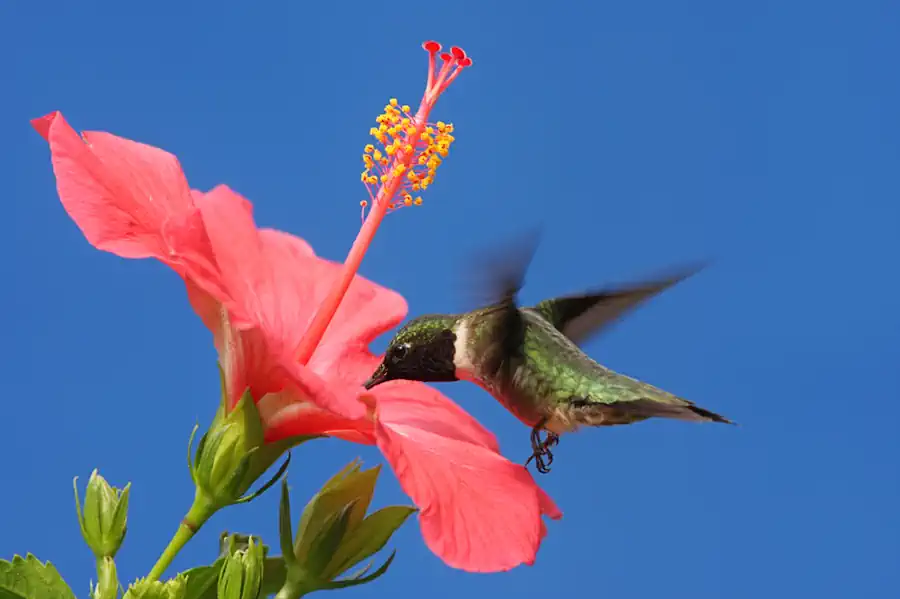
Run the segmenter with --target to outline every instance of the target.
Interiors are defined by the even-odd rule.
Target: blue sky
[[[359,225],[361,152],[370,126],[389,97],[417,103],[425,77],[424,39],[463,46],[475,61],[438,105],[433,117],[454,122],[458,139],[421,207],[389,215],[362,267],[363,274],[406,295],[413,314],[460,308],[462,274],[472,251],[541,220],[546,231],[522,298],[527,301],[645,276],[688,260],[713,259],[713,266],[640,310],[585,349],[609,366],[680,394],[741,423],[740,428],[662,421],[580,433],[562,440],[552,474],[539,478],[566,514],[550,530],[535,566],[490,576],[451,571],[425,549],[414,521],[394,537],[399,556],[387,576],[346,596],[531,597],[889,597],[900,583],[900,479],[897,423],[900,418],[900,314],[898,304],[900,79],[896,78],[900,9],[888,2],[647,2],[378,4],[274,2],[5,2],[0,5],[0,123],[7,231],[0,239],[1,312],[5,317],[0,363],[4,384],[5,490],[0,501],[0,555],[31,551],[54,562],[82,597],[94,572],[74,519],[70,479],[98,467],[113,483],[133,482],[128,538],[117,562],[124,579],[145,575],[187,508],[193,491],[184,463],[185,442],[193,424],[211,419],[218,393],[214,351],[176,276],[157,262],[124,260],[91,249],[58,203],[46,146],[27,121],[59,108],[76,129],[103,130],[164,148],[178,155],[194,188],[226,183],[255,202],[257,222],[303,236],[325,257],[343,259]],[[251,505],[221,512],[176,560],[184,568],[212,558],[220,530],[255,532],[276,546],[276,492]],[[289,473],[296,508],[335,470],[356,456],[379,464],[378,452],[333,440],[305,447]],[[481,390],[462,383],[440,387],[497,434],[508,457],[520,459],[529,432]],[[404,500],[393,475],[386,470],[378,489],[379,505]]]

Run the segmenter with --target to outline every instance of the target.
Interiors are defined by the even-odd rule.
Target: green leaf
[[[0,599],[75,599],[75,595],[56,569],[49,561],[43,564],[29,552],[24,559],[16,554],[11,562],[4,560],[0,560]]]
[[[184,599],[215,599],[216,595],[216,585],[219,574],[224,563],[224,557],[220,557],[212,565],[193,568],[181,573],[186,579],[186,590]]]
[[[343,572],[378,552],[384,547],[392,536],[416,509],[408,506],[389,506],[377,511],[366,517],[344,542],[334,554],[325,572],[324,578],[332,579],[338,576]]]

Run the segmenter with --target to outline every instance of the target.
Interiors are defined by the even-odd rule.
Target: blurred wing
[[[616,321],[627,312],[634,309],[647,300],[698,272],[703,266],[696,266],[691,268],[685,268],[670,276],[659,278],[653,281],[639,283],[615,289],[602,290],[594,293],[556,298],[542,301],[532,308],[575,343],[581,343],[594,334]]]
[[[490,336],[495,342],[485,357],[485,368],[490,372],[495,372],[504,378],[513,375],[509,369],[515,357],[520,353],[525,333],[525,323],[517,303],[517,296],[524,283],[525,275],[538,246],[540,238],[540,231],[534,227],[498,248],[482,250],[476,263],[480,265],[474,272],[483,278],[476,282],[475,288],[485,297],[482,304],[492,308],[494,329],[489,332]]]

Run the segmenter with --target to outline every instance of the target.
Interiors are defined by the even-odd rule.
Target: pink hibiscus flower
[[[105,133],[86,132],[82,140],[57,111],[32,122],[49,143],[62,204],[93,246],[126,258],[156,257],[185,279],[191,304],[213,335],[225,376],[226,391],[231,407],[248,388],[258,407],[268,443],[296,435],[322,434],[380,447],[406,491],[420,509],[421,532],[429,548],[451,566],[470,571],[503,571],[534,560],[545,531],[542,515],[558,518],[561,513],[524,468],[503,458],[492,434],[440,392],[420,383],[394,382],[365,393],[361,385],[381,360],[367,349],[371,340],[398,324],[407,313],[404,298],[355,274],[380,220],[388,210],[416,202],[405,194],[428,187],[439,162],[431,158],[445,154],[452,137],[441,122],[431,134],[426,116],[442,90],[469,60],[460,49],[444,56],[444,69],[433,72],[438,45],[429,41],[429,84],[417,115],[405,123],[407,106],[382,122],[376,135],[386,152],[367,161],[366,184],[382,183],[371,197],[373,206],[344,265],[318,258],[307,243],[288,234],[255,227],[250,203],[222,185],[206,194],[191,192],[176,158],[165,151]]]

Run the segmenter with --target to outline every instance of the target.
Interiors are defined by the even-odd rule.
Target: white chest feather
[[[455,330],[456,339],[454,345],[454,364],[456,368],[456,375],[459,380],[473,380],[475,373],[475,366],[472,359],[469,346],[470,342],[470,329],[468,324],[465,320],[461,320]]]

